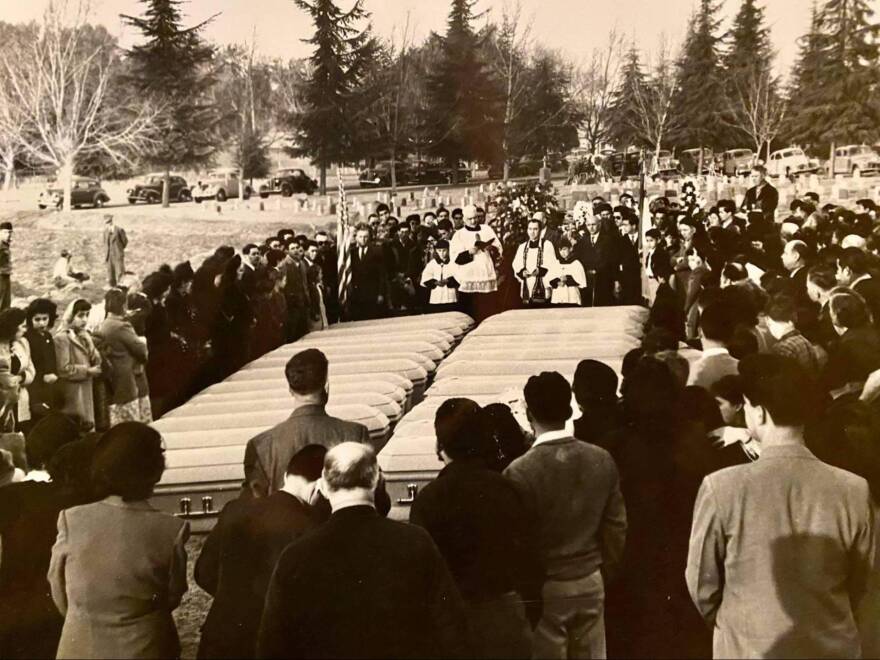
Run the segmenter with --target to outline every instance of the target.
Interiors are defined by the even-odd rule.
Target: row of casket
[[[165,508],[177,509],[181,498],[211,494],[215,505],[236,496],[243,480],[243,457],[248,440],[286,419],[291,414],[292,400],[284,372],[287,361],[298,351],[313,348],[321,350],[329,360],[329,399],[326,411],[331,415],[365,425],[377,451],[384,446],[399,419],[423,399],[425,391],[439,364],[454,348],[473,325],[473,320],[465,314],[452,312],[389,319],[344,323],[307,335],[298,341],[281,347],[252,362],[225,380],[204,390],[182,406],[153,423],[165,439],[167,468],[157,489],[157,498]]]
[[[405,518],[408,514],[407,505],[420,486],[433,478],[443,465],[438,457],[433,423],[436,410],[447,398],[468,397],[481,405],[499,402],[508,403],[522,426],[527,426],[521,399],[523,387],[530,376],[546,371],[557,371],[571,381],[578,363],[589,358],[605,362],[619,374],[625,354],[640,345],[648,310],[637,306],[622,307],[513,310],[491,317],[470,333],[438,368],[433,383],[426,393],[425,400],[408,412],[397,426],[379,458],[395,508],[394,517]]]

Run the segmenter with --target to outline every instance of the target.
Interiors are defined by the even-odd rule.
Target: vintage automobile
[[[86,205],[90,205],[96,208],[100,208],[109,201],[109,197],[96,178],[78,177],[73,177],[71,195],[71,206],[75,208]],[[63,204],[63,186],[57,181],[53,181],[45,190],[41,192],[38,198],[38,205],[39,209],[54,208],[61,208]]]
[[[287,197],[297,194],[312,194],[318,187],[318,183],[299,168],[286,168],[275,171],[271,174],[267,182],[259,187],[259,194],[261,198],[267,198],[274,193]]]
[[[817,159],[809,158],[800,147],[790,147],[772,152],[766,166],[768,174],[772,176],[793,178],[798,176],[817,173],[821,166]]]
[[[201,179],[193,189],[193,199],[198,203],[208,199],[216,199],[219,203],[229,198],[236,198],[240,196],[247,199],[253,194],[253,190],[249,184],[244,183],[243,194],[240,195],[241,187],[238,168],[223,168],[208,172],[205,178]]]
[[[623,179],[641,176],[642,160],[642,155],[639,150],[632,149],[625,152],[615,152],[608,157],[605,167],[606,171],[615,179]]]
[[[880,157],[874,149],[866,145],[850,145],[841,147],[835,149],[834,168],[834,174],[865,175],[880,173]]]
[[[700,169],[700,148],[692,148],[681,151],[679,157],[682,172],[686,174],[694,175],[698,173],[704,175],[710,174],[715,169],[715,154],[711,149],[704,147],[702,150],[702,168]]]
[[[391,165],[390,161],[382,161],[377,163],[372,167],[366,168],[359,173],[359,183],[361,188],[382,187],[387,187],[391,185]],[[410,181],[412,172],[410,167],[407,163],[399,161],[395,163],[395,176],[397,185],[407,185]]]
[[[451,182],[450,170],[441,164],[424,161],[419,161],[414,163],[409,173],[409,182],[415,185],[423,185],[446,184]]]
[[[755,161],[755,155],[753,150],[745,148],[726,150],[721,156],[723,174],[729,176],[738,176],[748,174]]]
[[[141,201],[151,204],[161,202],[164,173],[150,173],[145,176],[143,180],[127,191],[127,200],[131,204]],[[190,188],[183,177],[176,175],[171,175],[169,179],[169,201],[186,202],[192,199]]]

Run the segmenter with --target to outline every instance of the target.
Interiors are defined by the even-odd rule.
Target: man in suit
[[[270,495],[280,489],[284,482],[285,471],[292,457],[307,444],[318,444],[329,448],[342,442],[351,441],[367,444],[370,440],[367,429],[363,425],[343,420],[327,415],[325,408],[328,398],[328,363],[324,354],[316,349],[308,349],[292,355],[285,368],[285,373],[293,400],[294,410],[288,419],[249,440],[246,447],[244,462],[246,486],[252,495],[259,497]]]
[[[359,225],[355,233],[355,241],[351,254],[351,280],[349,298],[349,315],[352,321],[379,317],[381,309],[385,306],[388,286],[388,276],[385,256],[382,246],[370,245],[370,231],[367,226]]]
[[[7,309],[11,306],[11,277],[12,269],[11,244],[13,228],[11,222],[2,222],[0,225],[0,311]]]
[[[282,264],[286,277],[284,293],[287,304],[288,318],[287,335],[288,341],[295,341],[307,333],[310,314],[310,295],[308,285],[308,274],[307,267],[304,261],[304,248],[295,238],[291,238],[285,243],[287,254]]]
[[[380,475],[374,451],[368,446],[346,442],[328,450],[319,487],[330,502],[332,514],[326,523],[289,546],[281,556],[270,583],[258,639],[257,658],[338,657],[400,658],[405,657],[459,657],[465,655],[467,635],[461,598],[446,564],[428,534],[417,526],[382,519],[376,512],[372,496]]]
[[[872,277],[869,267],[870,259],[866,252],[856,247],[846,247],[838,258],[838,264],[836,279],[840,285],[849,287],[864,298],[872,315],[876,328],[880,322],[880,281]]]
[[[587,219],[585,225],[588,233],[575,245],[575,253],[582,264],[588,281],[586,295],[581,298],[586,306],[606,306],[614,304],[614,289],[619,270],[618,238],[603,228],[600,219],[594,216]]]
[[[832,322],[828,305],[830,293],[836,286],[835,270],[822,264],[817,264],[809,268],[807,278],[807,291],[810,298],[819,308],[815,320],[805,327],[797,326],[801,331],[812,343],[821,345],[827,351],[830,346],[838,337]]]
[[[246,245],[242,249],[242,264],[243,270],[240,279],[242,289],[249,298],[254,298],[257,292],[257,288],[265,271],[265,266],[262,253],[256,244],[251,243]]]
[[[119,227],[114,224],[114,217],[110,214],[104,215],[105,225],[103,236],[103,241],[105,248],[105,262],[107,266],[109,285],[111,287],[116,287],[119,279],[125,274],[124,253],[128,243],[127,235],[123,228]]]
[[[268,584],[278,559],[284,549],[322,521],[317,510],[309,505],[315,485],[321,474],[326,448],[315,444],[305,446],[293,456],[287,467],[282,489],[265,498],[255,499],[240,498],[227,503],[207,538],[195,566],[195,580],[200,587],[213,596],[211,607],[202,627],[198,658],[218,658],[253,657],[256,650],[256,639]]]
[[[529,379],[524,389],[527,415],[536,437],[532,447],[508,466],[503,475],[511,480],[524,501],[528,515],[537,521],[544,580],[542,591],[543,611],[534,635],[533,658],[605,658],[604,581],[612,577],[622,555],[626,529],[626,516],[616,465],[606,450],[574,438],[564,429],[571,414],[571,387],[558,372],[544,372]]]
[[[773,226],[775,219],[775,213],[778,205],[779,197],[778,190],[766,180],[766,169],[763,165],[757,164],[752,167],[750,178],[751,186],[746,192],[740,210],[747,214],[752,211],[760,212],[766,225]]]
[[[691,366],[688,378],[687,384],[702,387],[707,390],[715,383],[726,375],[736,375],[738,368],[738,360],[730,355],[727,344],[731,337],[734,321],[726,305],[722,302],[716,301],[709,304],[705,307],[700,315],[699,321],[700,337],[702,345],[702,355]]]
[[[626,305],[638,305],[642,303],[641,280],[641,265],[638,217],[634,211],[625,207],[619,207],[615,211],[615,215],[619,212],[622,217],[620,225],[621,232],[620,247],[620,303]]]
[[[701,485],[695,507],[685,579],[692,599],[713,631],[713,657],[861,657],[861,647],[854,614],[865,593],[874,558],[873,514],[868,484],[860,477],[819,461],[804,444],[804,426],[818,399],[802,369],[789,358],[767,355],[750,355],[740,365],[747,427],[763,448],[759,459],[753,463],[727,468],[706,476]]]
[[[811,251],[808,245],[800,240],[790,240],[785,244],[781,256],[781,261],[788,275],[787,289],[795,302],[796,310],[795,320],[798,327],[801,331],[814,325],[817,321],[819,309],[817,304],[811,300],[807,291],[807,276],[810,263]]]
[[[472,653],[480,658],[531,658],[531,625],[536,625],[540,615],[540,596],[543,574],[537,549],[537,526],[530,520],[513,485],[499,473],[487,467],[498,451],[495,441],[485,424],[484,413],[478,404],[468,399],[452,398],[444,402],[435,413],[435,424],[438,454],[446,465],[435,479],[420,492],[411,506],[410,522],[426,529],[440,550],[464,599]]]

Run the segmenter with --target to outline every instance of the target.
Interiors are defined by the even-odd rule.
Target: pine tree
[[[809,32],[800,39],[800,51],[792,73],[792,80],[789,91],[791,102],[791,108],[785,134],[789,142],[804,145],[816,145],[820,143],[819,117],[823,114],[828,99],[820,85],[823,53],[821,47],[821,15],[814,0]]]
[[[452,0],[446,34],[442,41],[442,53],[436,69],[429,77],[428,86],[430,107],[435,119],[431,131],[432,140],[430,151],[444,158],[447,163],[454,166],[461,159],[491,161],[497,160],[500,141],[500,96],[496,82],[490,76],[486,62],[482,58],[481,38],[471,28],[472,10],[477,0]]]
[[[691,19],[681,58],[678,63],[678,87],[673,103],[673,112],[680,120],[680,124],[671,140],[681,147],[685,148],[721,146],[724,141],[726,101],[718,50],[720,38],[715,35],[720,22],[715,18],[719,7],[713,0],[701,0],[700,8]]]
[[[362,0],[358,0],[348,12],[344,12],[331,0],[294,0],[297,5],[311,16],[315,29],[314,35],[306,41],[316,47],[310,59],[311,72],[304,96],[305,110],[293,113],[290,118],[297,137],[297,146],[291,150],[293,154],[310,156],[320,168],[320,194],[326,194],[326,172],[331,163],[347,161],[353,152],[355,127],[352,100],[377,46],[368,29],[360,31],[354,26],[370,15],[362,8]]]
[[[740,76],[744,73],[770,67],[773,54],[769,37],[769,30],[765,25],[764,9],[756,4],[757,0],[742,0],[742,4],[738,13],[734,19],[731,29],[726,36],[731,46],[723,58],[722,64],[728,84],[732,84],[731,76]]]
[[[642,68],[641,60],[639,51],[634,42],[627,54],[621,73],[621,81],[616,91],[611,111],[609,135],[609,139],[620,149],[624,149],[629,146],[643,146],[643,142],[634,128],[639,122],[639,114],[636,105],[636,99],[645,86],[646,78]]]
[[[128,50],[129,73],[126,81],[138,92],[156,100],[165,108],[155,139],[156,145],[147,159],[161,165],[165,172],[165,184],[163,188],[163,205],[168,206],[169,176],[171,167],[193,167],[209,162],[217,148],[217,129],[221,118],[208,96],[215,79],[208,69],[213,61],[215,50],[201,39],[200,32],[214,17],[187,29],[181,25],[180,0],[140,0],[147,8],[143,17],[121,16],[124,22],[140,30],[147,41]]]
[[[528,72],[529,92],[524,110],[519,117],[518,131],[521,137],[523,152],[539,157],[554,153],[565,153],[578,145],[578,126],[582,118],[566,91],[570,86],[570,77],[562,64],[555,55],[549,52],[538,52]]]
[[[828,0],[822,10],[819,46],[823,56],[819,84],[830,103],[816,116],[821,143],[872,142],[877,139],[880,116],[873,97],[877,90],[878,79],[877,70],[879,46],[877,42],[880,26],[871,21],[874,12],[867,0]]]

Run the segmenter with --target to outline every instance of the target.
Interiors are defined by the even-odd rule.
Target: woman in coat
[[[109,289],[105,296],[105,308],[107,316],[95,334],[95,341],[110,367],[110,374],[105,374],[109,388],[109,422],[111,427],[125,421],[140,421],[148,424],[152,421],[152,417],[148,393],[139,391],[136,370],[147,362],[148,353],[146,339],[138,336],[130,322],[125,319],[126,309],[126,295],[121,289]]]
[[[710,282],[712,278],[712,272],[709,266],[708,252],[703,248],[691,247],[686,251],[687,263],[690,270],[687,282],[684,306],[684,310],[686,317],[686,331],[687,339],[695,339],[699,337],[698,331],[699,309],[697,304],[700,293]]]
[[[95,421],[93,390],[93,379],[101,374],[101,357],[86,326],[92,305],[84,299],[76,299],[68,305],[63,318],[63,326],[54,337],[61,395],[63,399],[61,412],[73,417],[87,427],[94,427]]]
[[[34,377],[34,370],[26,340],[24,339],[26,314],[24,310],[12,307],[0,312],[0,391],[2,391],[2,410],[0,414],[0,426],[3,432],[13,432],[18,428],[20,423],[26,423],[31,419],[26,386],[32,384]]]
[[[48,299],[39,298],[32,301],[26,310],[27,330],[24,334],[30,348],[35,373],[33,381],[28,388],[30,409],[32,424],[36,422],[58,406],[57,369],[55,346],[51,330],[56,321],[57,309],[55,303]]]
[[[105,497],[100,501],[62,511],[58,518],[58,535],[53,549],[48,577],[54,602],[65,618],[56,658],[174,658],[179,656],[180,645],[172,614],[187,589],[185,544],[189,535],[189,523],[153,509],[148,500],[165,467],[163,440],[157,431],[139,422],[124,422],[107,431],[98,442],[92,465],[94,484]]]

